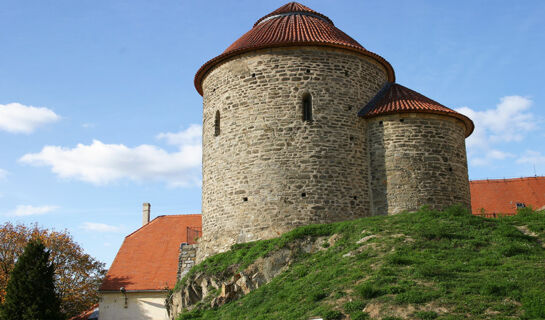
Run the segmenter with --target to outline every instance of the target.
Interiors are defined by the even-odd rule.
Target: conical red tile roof
[[[474,129],[474,124],[469,118],[415,91],[396,83],[388,83],[383,88],[359,113],[359,115],[368,118],[388,114],[402,113],[407,112],[443,114],[457,118],[464,122],[466,129],[466,137],[470,135]]]
[[[387,71],[389,81],[393,82],[395,78],[394,70],[386,60],[378,55],[367,50],[356,41],[334,26],[333,22],[326,16],[296,2],[290,2],[258,20],[252,29],[237,40],[220,55],[204,64],[198,71],[195,77],[195,85],[198,92],[202,95],[202,81],[207,72],[221,62],[233,56],[257,49],[292,46],[322,46],[342,48],[353,51],[372,58],[382,65]]]

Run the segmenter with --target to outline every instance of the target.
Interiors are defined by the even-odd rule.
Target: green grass
[[[340,235],[336,243],[314,254],[301,254],[288,270],[279,275],[272,281],[240,299],[216,309],[202,309],[183,314],[178,319],[307,319],[314,315],[330,319],[372,319],[363,310],[367,304],[381,305],[383,319],[496,319],[545,319],[545,251],[540,244],[545,241],[545,214],[526,209],[516,216],[490,219],[474,216],[457,207],[441,212],[425,209],[416,212],[389,216],[364,218],[347,222],[301,227],[276,239],[234,246],[231,251],[211,257],[193,269],[188,276],[201,272],[227,277],[226,269],[242,270],[254,261],[298,239]],[[392,312],[411,304],[418,312],[403,316]],[[529,236],[518,230],[516,226],[524,226],[539,236]],[[358,240],[371,234],[377,236],[359,245]],[[342,257],[351,251],[352,256]]]

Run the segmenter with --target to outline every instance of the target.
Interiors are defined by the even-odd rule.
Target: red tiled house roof
[[[253,28],[237,40],[220,55],[206,62],[197,72],[195,78],[195,87],[202,96],[202,82],[208,71],[221,62],[234,56],[250,51],[267,48],[295,46],[321,46],[341,48],[355,52],[373,59],[385,68],[390,82],[396,81],[393,67],[382,57],[365,49],[362,45],[334,26],[333,22],[326,16],[296,2],[291,2],[281,7],[260,19],[254,24]]]
[[[99,306],[98,304],[94,304],[89,310],[85,311],[80,314],[69,319],[70,320],[88,320],[90,316],[98,310]]]
[[[481,214],[484,208],[484,213],[491,214],[495,213],[506,214],[516,214],[517,206],[517,202],[527,206],[531,206],[535,209],[544,209],[545,205],[545,177],[529,177],[527,178],[480,180],[470,181],[470,187],[472,207],[473,214]]]
[[[396,83],[387,83],[381,90],[358,114],[365,118],[370,118],[382,115],[410,112],[411,113],[424,113],[441,114],[457,118],[463,122],[466,128],[466,137],[470,135],[474,129],[474,124],[469,118],[417,92]]]
[[[114,291],[119,292],[120,288],[124,287],[126,291],[161,290],[174,287],[176,280],[178,265],[178,260],[180,244],[187,241],[187,227],[194,227],[201,228],[202,223],[200,213],[190,215],[167,215],[158,217],[126,237],[113,262],[99,290],[104,291]]]

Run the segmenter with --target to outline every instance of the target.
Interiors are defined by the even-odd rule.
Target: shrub
[[[318,301],[323,300],[326,296],[327,298],[327,293],[326,293],[322,291],[311,292],[310,297],[311,301],[317,302]]]
[[[398,252],[388,256],[387,259],[388,263],[395,265],[410,265],[414,263],[414,260],[409,256],[405,253],[401,252]]]
[[[351,315],[351,320],[364,320],[371,319],[368,313],[360,311],[357,312]]]
[[[411,290],[398,294],[395,299],[397,303],[413,303],[418,304],[427,302],[437,297],[439,295],[435,292],[425,291],[418,289],[411,289]]]
[[[437,318],[438,316],[439,315],[435,312],[431,311],[419,311],[413,314],[417,319],[426,320],[432,320]]]
[[[514,293],[517,292],[519,288],[515,284],[500,280],[493,280],[491,279],[481,287],[480,293],[483,294],[499,297],[509,296]]]
[[[352,301],[344,304],[344,309],[347,313],[351,313],[350,314],[358,311],[360,312],[365,308],[366,304],[366,303],[359,301]]]
[[[343,314],[339,311],[333,310],[329,310],[331,311],[327,311],[324,315],[324,319],[327,320],[339,320],[343,318]]]
[[[196,310],[189,313],[184,313],[180,314],[177,320],[187,320],[200,319],[202,316],[202,312]]]
[[[526,293],[522,300],[522,305],[525,312],[524,316],[528,319],[541,319],[545,318],[545,292],[536,290],[531,291]]]
[[[510,244],[506,244],[501,250],[502,254],[507,257],[515,256],[516,255],[525,254],[531,251],[531,248],[527,245],[519,243],[514,243]]]
[[[407,288],[406,288],[402,286],[398,286],[394,285],[395,286],[389,286],[385,288],[385,291],[389,294],[398,294],[407,291]]]
[[[370,283],[365,283],[355,288],[356,292],[362,297],[365,299],[371,299],[380,296],[384,294],[380,289],[376,288]]]
[[[447,278],[452,276],[453,272],[447,269],[446,267],[436,263],[432,264],[431,263],[428,263],[420,265],[416,268],[416,272],[423,277],[428,278]]]

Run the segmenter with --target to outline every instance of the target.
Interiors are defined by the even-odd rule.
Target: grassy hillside
[[[233,265],[241,270],[257,259],[285,246],[296,239],[324,237],[323,250],[313,254],[301,253],[289,269],[264,286],[237,300],[216,309],[205,308],[182,314],[179,319],[307,319],[315,315],[330,319],[545,319],[545,237],[545,214],[524,210],[517,216],[498,219],[487,219],[474,216],[459,208],[452,208],[442,213],[425,209],[418,212],[389,216],[365,218],[347,222],[301,227],[276,239],[235,246],[232,251],[214,256],[194,268],[190,273],[203,272],[217,274]]]

